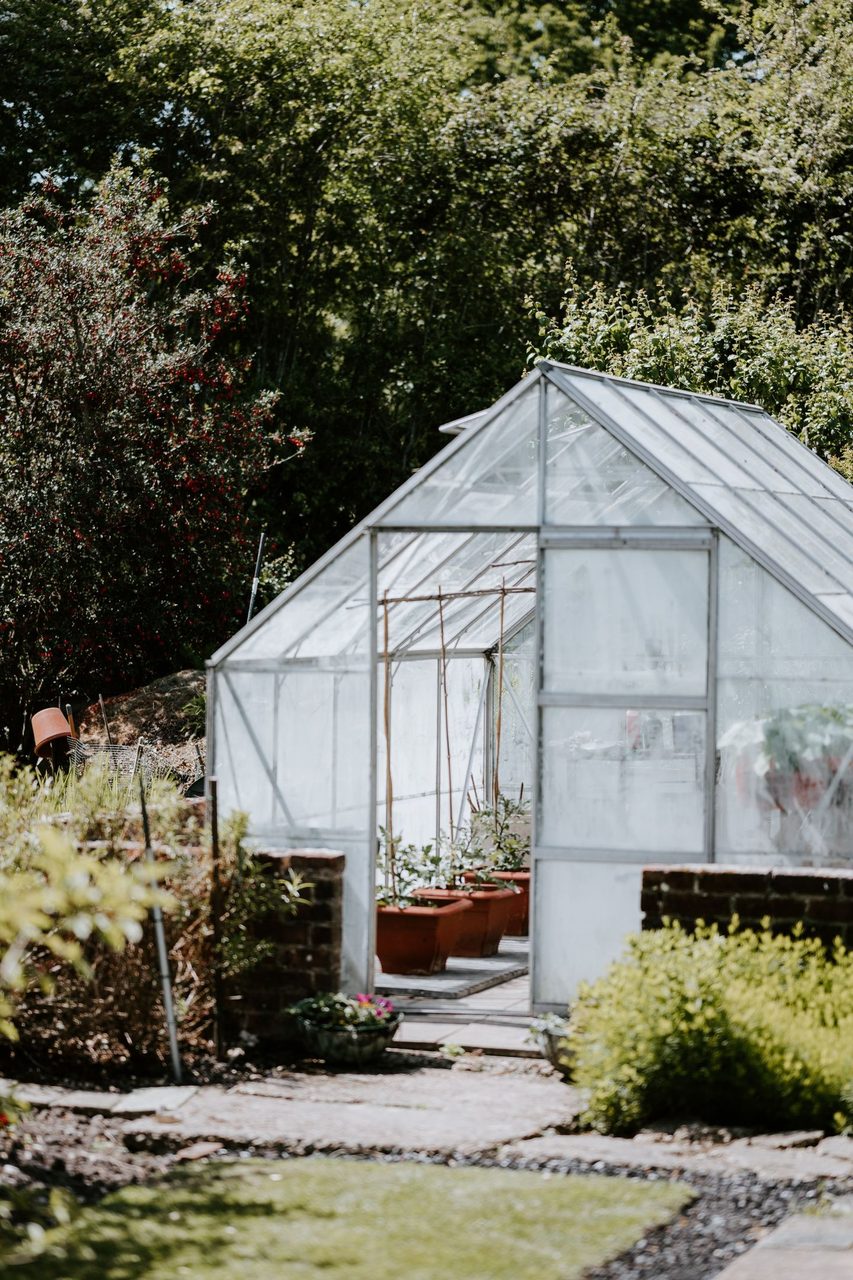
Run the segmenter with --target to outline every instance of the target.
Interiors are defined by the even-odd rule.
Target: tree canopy
[[[10,0],[0,20],[0,61],[9,71],[0,108],[0,199],[14,206],[48,170],[56,175],[62,199],[89,202],[112,157],[146,165],[164,179],[178,220],[209,203],[214,212],[198,229],[196,263],[209,277],[229,258],[245,264],[248,307],[242,327],[227,338],[230,359],[254,357],[247,385],[281,394],[281,419],[289,432],[314,434],[301,466],[275,469],[254,513],[294,571],[307,563],[440,446],[436,425],[489,403],[521,374],[529,346],[644,368],[665,334],[680,334],[671,376],[736,391],[740,382],[841,466],[849,443],[849,314],[853,281],[853,0],[708,0],[702,5],[644,0],[437,0],[411,6],[385,0]],[[726,384],[715,350],[736,345],[739,374]]]

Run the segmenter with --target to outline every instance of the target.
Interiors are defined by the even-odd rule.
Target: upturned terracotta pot
[[[510,907],[509,917],[506,929],[506,935],[512,937],[527,937],[529,933],[530,877],[530,871],[526,869],[512,871],[488,871],[490,879],[506,885],[514,885],[517,889]],[[466,873],[465,879],[471,882],[476,881],[476,873]]]
[[[32,726],[35,742],[35,753],[40,756],[50,755],[50,748],[54,742],[64,741],[71,736],[71,728],[63,712],[57,707],[49,707],[35,713],[31,718]]]
[[[476,889],[423,888],[416,890],[416,896],[427,902],[438,904],[456,901],[469,901],[472,909],[463,918],[458,939],[449,954],[466,957],[486,957],[496,954],[501,940],[506,930],[514,894],[513,890],[492,886],[482,886]]]
[[[377,906],[376,950],[384,973],[429,975],[443,971],[456,943],[461,923],[472,907],[468,901],[453,901],[437,905],[427,904],[405,907]]]

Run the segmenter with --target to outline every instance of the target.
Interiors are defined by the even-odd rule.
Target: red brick
[[[741,870],[728,868],[722,869],[707,867],[699,872],[698,890],[714,893],[739,894],[765,894],[769,889],[770,873],[747,869]]]
[[[666,877],[667,868],[663,867],[644,867],[642,875],[643,890],[649,890],[658,889]]]
[[[840,880],[824,870],[817,870],[813,872],[806,872],[800,869],[794,871],[778,870],[773,871],[773,894],[800,894],[810,896],[818,894],[830,896],[840,896]]]
[[[806,899],[801,895],[771,895],[767,903],[767,913],[771,918],[771,920],[792,921],[803,919],[805,911]]]
[[[664,913],[679,919],[694,921],[698,919],[712,920],[729,919],[732,913],[730,899],[724,895],[714,895],[697,893],[671,893],[664,902]]]
[[[853,899],[812,898],[806,903],[805,918],[810,921],[816,921],[844,925],[853,922]]]
[[[737,894],[732,897],[733,910],[742,918],[759,919],[770,914],[770,899],[766,896],[741,896]]]
[[[696,885],[696,870],[689,868],[674,868],[667,871],[662,878],[661,887],[664,893],[683,892],[690,892],[694,890]]]

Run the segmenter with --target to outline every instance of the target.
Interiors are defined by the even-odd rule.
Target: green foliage
[[[853,297],[853,18],[848,0],[729,2],[441,0],[422,6],[343,0],[198,0],[194,4],[149,0],[13,0],[0,31],[0,48],[11,71],[0,110],[6,200],[18,199],[47,167],[61,173],[63,193],[87,190],[113,150],[145,149],[183,223],[202,200],[216,204],[216,215],[197,228],[197,261],[209,278],[233,255],[246,263],[253,307],[238,331],[220,336],[236,366],[253,352],[252,385],[280,389],[286,436],[316,438],[299,466],[275,467],[256,513],[269,524],[275,573],[261,586],[264,600],[441,446],[435,425],[489,403],[520,374],[529,326],[524,296],[535,297],[546,319],[558,311],[567,259],[576,273],[569,309],[536,343],[558,356],[757,400],[852,477],[849,306]],[[208,644],[194,585],[172,572],[165,554],[166,606],[147,638],[114,637],[130,683],[159,632],[163,653],[180,643],[167,627],[173,611],[193,623],[181,631],[199,652]],[[231,559],[227,579],[250,575],[251,547]],[[210,596],[224,631],[239,611]],[[80,479],[59,457],[63,485],[74,491]],[[173,507],[193,507],[191,495],[178,492]]]
[[[530,806],[521,800],[516,801],[501,792],[494,805],[481,807],[472,811],[471,826],[477,848],[474,857],[484,857],[484,872],[493,871],[513,871],[522,869],[529,865],[530,847]]]
[[[168,912],[169,955],[182,1045],[203,1050],[210,1044],[213,964],[217,958],[225,981],[234,981],[269,956],[273,944],[255,926],[260,919],[278,919],[297,910],[309,886],[297,873],[272,878],[243,847],[245,816],[237,814],[221,824],[218,909],[221,941],[218,957],[214,955],[212,863],[209,835],[197,810],[188,807],[173,784],[160,780],[150,785],[147,801],[157,863],[152,867],[140,854],[143,835],[137,787],[97,767],[47,783],[30,770],[17,768],[11,757],[0,757],[0,1032],[26,1041],[28,1052],[38,1051],[42,1061],[109,1061],[114,1070],[124,1062],[155,1061],[166,1054],[160,987],[153,935],[142,927],[154,900]],[[60,1038],[55,1034],[58,1022],[66,1029]]]
[[[779,295],[767,297],[757,285],[738,295],[719,283],[704,300],[691,295],[678,307],[668,295],[631,294],[627,288],[609,290],[600,283],[584,289],[571,272],[559,319],[551,320],[539,309],[534,310],[540,336],[531,354],[632,378],[719,395],[761,405],[803,441],[849,474],[849,446],[853,433],[853,384],[848,375],[853,359],[853,326],[848,316],[820,317],[803,328],[796,324],[793,303]]]
[[[779,1129],[799,1127],[841,1128],[853,1121],[850,1105],[853,1065],[853,955],[838,944],[830,956],[818,940],[737,930],[722,936],[715,927],[698,929],[695,938],[676,925],[631,938],[627,953],[601,980],[579,991],[562,1053],[576,1084],[587,1092],[585,1123],[604,1132],[630,1133],[651,1119],[667,1116],[699,1117],[707,1122]]]
[[[85,207],[65,208],[63,193],[53,184],[0,217],[0,512],[0,741],[17,747],[23,710],[80,692],[97,677],[104,687],[124,687],[224,638],[236,623],[234,588],[250,571],[246,494],[272,456],[273,397],[241,394],[247,363],[228,354],[227,338],[242,323],[244,277],[235,268],[203,281],[190,265],[196,226],[191,219],[170,221],[162,188],[152,177],[114,169]]]
[[[364,993],[353,996],[338,992],[305,998],[292,1006],[291,1011],[299,1021],[317,1028],[365,1028],[385,1026],[399,1017],[389,999]]]
[[[204,737],[206,732],[207,701],[205,692],[198,692],[181,707],[181,712],[184,718],[184,728],[188,736],[195,737]]]
[[[166,1178],[124,1188],[85,1210],[69,1229],[50,1233],[37,1256],[19,1256],[7,1270],[21,1280],[102,1280],[118,1276],[162,1280],[188,1274],[195,1280],[217,1280],[224,1274],[237,1273],[245,1280],[275,1280],[301,1272],[339,1280],[398,1280],[398,1276],[451,1276],[458,1280],[543,1280],[547,1277],[576,1280],[676,1214],[692,1197],[683,1184],[597,1176],[542,1179],[541,1172],[323,1157],[274,1161],[218,1161],[179,1167]]]

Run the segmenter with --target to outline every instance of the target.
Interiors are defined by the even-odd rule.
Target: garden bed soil
[[[188,668],[165,676],[132,691],[104,699],[112,741],[118,745],[135,746],[142,736],[182,778],[191,779],[201,774],[196,747],[205,760],[205,740],[203,736],[188,741],[192,736],[185,709],[190,700],[205,692],[205,673]],[[99,704],[95,702],[83,710],[77,718],[78,735],[82,741],[101,743],[107,741]]]

